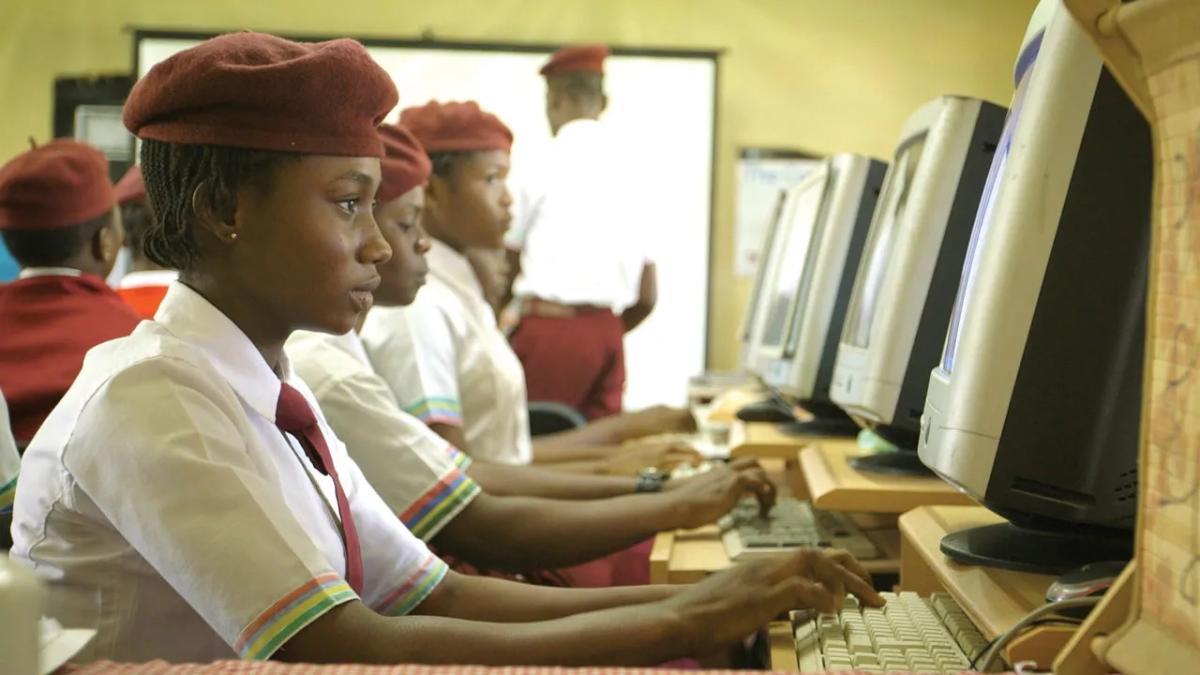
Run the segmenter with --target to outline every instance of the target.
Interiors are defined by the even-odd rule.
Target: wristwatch
[[[669,478],[669,474],[654,467],[642,468],[636,475],[635,492],[640,493],[658,492],[662,491],[664,484]]]

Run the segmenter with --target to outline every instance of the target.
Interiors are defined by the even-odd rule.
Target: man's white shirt
[[[622,150],[619,140],[608,135],[601,121],[582,119],[563,124],[545,154],[522,172],[514,226],[507,239],[508,246],[521,251],[521,272],[514,284],[515,297],[535,297],[565,304],[607,306],[619,313],[637,301],[643,265],[654,257],[655,223],[646,223],[635,206],[641,199],[629,199],[647,188],[629,179],[631,165],[638,158]]]

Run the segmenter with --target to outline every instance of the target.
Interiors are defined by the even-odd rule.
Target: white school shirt
[[[396,398],[405,410],[427,424],[439,423],[461,427],[468,447],[463,449],[475,459],[510,464],[529,464],[532,456],[523,368],[497,324],[494,312],[484,297],[482,288],[466,258],[435,238],[427,257],[430,270],[429,281],[409,307],[378,307],[370,310],[360,335],[376,371],[388,384]]]
[[[306,383],[317,398],[326,419],[377,492],[412,533],[428,542],[480,494],[481,488],[465,473],[471,460],[414,417],[404,412],[385,382],[374,371],[359,336],[353,331],[340,336],[298,330],[287,342],[286,350],[295,371]]]
[[[346,492],[361,541],[364,572],[363,603],[383,614],[405,613],[421,602],[443,577],[447,567],[388,510],[327,425],[313,397],[283,358],[278,376],[237,326],[196,292],[173,282],[154,320],[142,322],[130,335],[91,349],[79,375],[26,451],[14,512],[12,558],[29,566],[49,584],[46,611],[67,627],[94,627],[99,632],[81,659],[106,658],[122,661],[204,662],[227,658],[266,659],[302,628],[334,606],[357,598],[344,579],[345,562],[332,480],[313,469],[299,443],[273,425],[281,378],[301,392],[314,410]]]
[[[533,161],[518,187],[520,207],[506,243],[511,248],[521,251],[521,271],[513,286],[515,297],[535,297],[567,304],[610,306],[618,314],[638,300],[643,265],[651,258],[649,241],[656,239],[655,225],[639,218],[638,199],[630,199],[640,188],[628,179],[632,154],[621,151],[619,139],[611,138],[601,121],[581,119],[562,125],[544,156]]]
[[[20,465],[20,458],[12,431],[6,402],[0,390],[0,516],[12,511]]]

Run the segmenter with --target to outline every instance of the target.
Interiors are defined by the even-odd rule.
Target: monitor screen
[[[787,193],[787,190],[780,190],[777,195],[764,242],[758,262],[758,267],[752,292],[745,314],[741,331],[741,340],[744,345],[749,343],[753,339],[756,320],[761,309],[764,287],[769,276],[771,252],[774,248],[780,226],[779,221],[782,215]]]
[[[860,348],[868,348],[872,322],[893,248],[894,241],[907,204],[914,176],[923,152],[927,135],[923,133],[906,142],[899,150],[890,170],[876,209],[847,316],[842,342]]]
[[[775,276],[770,285],[762,291],[769,294],[762,343],[763,347],[774,348],[782,347],[791,314],[815,237],[817,216],[828,179],[828,174],[822,171],[819,176],[810,178],[790,196],[789,203],[785,208],[784,219],[780,224],[782,229],[777,235],[783,246]]]
[[[992,162],[981,197],[965,259],[963,270],[948,331],[940,368],[952,374],[959,344],[961,321],[970,298],[977,258],[981,252],[980,244],[994,214],[994,209],[1000,191],[997,186],[1003,175],[1011,149],[1013,132],[1019,120],[1037,50],[1041,43],[1039,38],[1033,44],[1028,60],[1023,60],[1024,67],[1018,71],[1018,83],[1011,108],[1003,129],[997,150]]]

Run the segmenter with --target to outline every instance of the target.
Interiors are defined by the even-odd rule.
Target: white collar
[[[281,381],[290,381],[294,377],[290,362],[282,353],[279,366],[282,377],[273,372],[251,340],[225,315],[197,292],[179,281],[173,281],[169,286],[167,292],[153,319],[175,336],[202,352],[219,373],[233,388],[246,404],[273,423],[281,388]]]
[[[46,276],[68,276],[77,277],[82,276],[82,272],[78,269],[63,267],[27,267],[20,270],[19,275],[19,279],[23,279]]]
[[[431,238],[431,247],[426,256],[431,274],[451,286],[457,293],[486,302],[482,287],[467,259],[448,245],[435,238]]]
[[[560,140],[565,138],[569,139],[574,136],[595,132],[600,129],[600,121],[588,118],[579,118],[566,123],[561,126],[554,138]]]
[[[124,289],[160,286],[167,286],[178,278],[178,272],[174,270],[146,270],[128,272],[119,280],[118,287]]]

